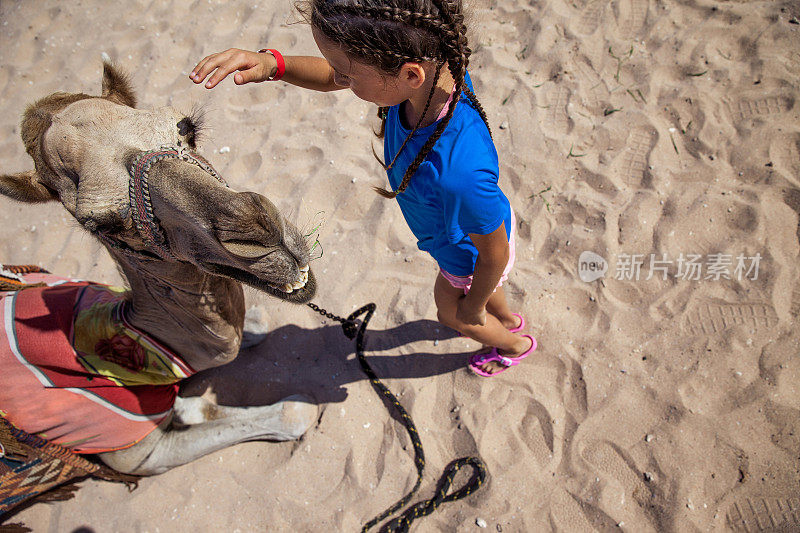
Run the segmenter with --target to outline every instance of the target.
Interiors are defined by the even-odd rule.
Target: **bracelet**
[[[260,53],[268,53],[272,55],[276,60],[277,64],[277,70],[274,76],[267,78],[267,81],[277,81],[281,79],[285,73],[285,62],[283,56],[277,50],[271,49],[262,49],[257,51]]]

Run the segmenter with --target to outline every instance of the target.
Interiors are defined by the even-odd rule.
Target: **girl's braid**
[[[428,96],[424,109],[412,131],[404,140],[401,146],[390,163],[387,166],[376,154],[373,145],[373,154],[380,164],[383,166],[384,170],[390,170],[393,166],[401,152],[413,135],[419,128],[429,108],[440,74],[441,64],[437,64],[437,68],[432,83],[433,87]],[[379,106],[378,115],[382,120],[381,129],[378,136],[383,137],[385,130],[385,123],[386,117],[383,113],[388,113],[388,108]],[[373,187],[378,193],[385,196],[385,193],[392,194],[388,190],[376,187]]]
[[[365,5],[358,3],[347,5],[336,5],[336,12],[350,14],[354,16],[361,16],[368,15],[376,19],[381,19],[409,25],[413,26],[417,28],[429,31],[437,35],[444,35],[444,37],[451,40],[455,40],[459,38],[457,32],[449,25],[445,23],[435,15],[428,13],[421,13],[397,7],[385,6]]]
[[[388,198],[392,198],[406,190],[411,179],[437,142],[452,117],[463,91],[488,128],[488,121],[485,112],[473,92],[466,86],[465,79],[471,51],[468,47],[464,19],[461,9],[461,0],[429,0],[435,9],[433,14],[399,7],[378,5],[367,0],[358,0],[353,3],[311,0],[311,8],[307,12],[308,20],[334,41],[342,43],[349,51],[388,72],[397,72],[405,62],[435,62],[437,66],[434,80],[423,112],[414,128],[409,134],[388,166],[382,163],[387,170],[392,166],[403,149],[417,131],[429,108],[437,83],[442,63],[446,62],[455,83],[453,99],[444,116],[407,169],[396,192],[375,188],[378,193]],[[373,37],[370,32],[349,32],[343,19],[352,17],[398,24],[400,32],[403,25],[410,26],[430,36],[431,46],[419,48],[417,52],[399,51],[384,39]],[[378,113],[381,118],[380,135],[385,131],[386,108],[380,108]]]
[[[346,49],[356,55],[375,63],[381,68],[390,72],[397,70],[406,62],[423,62],[438,61],[438,57],[433,55],[417,54],[395,51],[379,40],[375,42],[368,33],[362,32],[354,33],[347,31],[346,26],[338,22],[344,17],[354,17],[373,20],[382,20],[419,27],[423,29],[430,29],[422,21],[431,15],[415,14],[410,11],[396,8],[375,6],[358,3],[347,4],[336,2],[322,1],[314,2],[310,18],[311,24],[319,28],[334,41],[344,44]],[[412,19],[415,23],[408,22],[401,17],[405,14],[409,16],[414,15]]]
[[[375,188],[378,193],[387,198],[393,198],[406,190],[411,179],[432,149],[451,119],[465,84],[465,77],[469,56],[471,52],[467,45],[466,30],[458,5],[453,10],[448,0],[434,2],[442,17],[443,25],[450,28],[449,35],[457,35],[457,38],[442,42],[448,66],[455,83],[453,99],[446,113],[406,171],[400,184],[394,193],[383,189]]]
[[[483,108],[476,95],[466,85],[463,90],[469,99],[472,106],[479,114],[479,115],[489,131],[490,137],[492,137],[492,133],[485,110]]]
[[[465,55],[465,60],[464,69],[466,70],[471,52],[467,44],[466,31],[463,14],[458,8],[458,3],[454,0],[443,0],[442,5],[444,9],[440,8],[440,11],[453,15],[453,24],[458,28],[459,43],[462,47],[462,50]],[[491,137],[491,129],[485,112],[477,97],[470,88],[465,86],[464,91],[471,103],[474,109],[476,109],[487,128]]]
[[[467,46],[466,29],[463,13],[458,8],[459,2],[451,0],[444,0],[439,8],[443,14],[452,15],[452,22],[456,29],[458,44],[461,48],[454,51],[458,54],[464,53],[464,70],[466,71],[471,53],[471,49]],[[463,91],[469,99],[472,106],[479,114],[487,128],[491,136],[491,129],[485,112],[477,97],[469,87],[464,84]]]
[[[424,109],[419,118],[411,133],[407,136],[391,162],[384,168],[387,170],[392,168],[398,157],[407,143],[413,135],[419,128],[428,110],[436,87],[440,76],[440,70],[442,66],[441,64],[437,64],[437,65],[432,84],[432,89],[429,93]]]

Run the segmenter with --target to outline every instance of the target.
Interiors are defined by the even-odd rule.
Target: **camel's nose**
[[[304,237],[296,227],[284,218],[283,221],[283,239],[289,253],[297,263],[299,267],[307,266],[309,262],[309,251]]]

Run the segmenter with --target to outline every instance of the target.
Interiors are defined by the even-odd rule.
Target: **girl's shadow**
[[[346,384],[367,379],[355,355],[355,340],[347,339],[339,323],[312,329],[308,329],[293,325],[287,325],[270,332],[262,342],[250,348],[242,350],[237,358],[228,364],[201,372],[185,380],[181,386],[181,396],[195,396],[210,392],[219,405],[236,406],[265,405],[292,394],[301,393],[311,397],[319,404],[344,401],[347,396]],[[365,359],[381,380],[428,377],[464,368],[472,351],[446,354],[426,352],[426,346],[433,348],[436,342],[456,338],[456,332],[432,320],[420,320],[384,330],[367,329],[365,336]],[[406,345],[426,341],[421,350],[409,354]]]

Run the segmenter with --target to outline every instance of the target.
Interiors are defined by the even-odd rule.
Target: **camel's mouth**
[[[277,298],[294,303],[303,304],[309,302],[314,296],[316,292],[316,280],[312,272],[307,266],[301,269],[301,279],[293,284],[286,284],[279,287],[266,281],[247,271],[226,265],[216,264],[208,264],[204,266],[214,274],[230,278],[250,286],[260,291],[268,293]]]
[[[282,286],[278,286],[270,284],[272,287],[280,290],[287,294],[289,294],[297,290],[302,290],[305,286],[309,279],[309,275],[310,267],[307,265],[299,268],[300,272],[300,278],[296,281],[292,283],[286,283]]]

